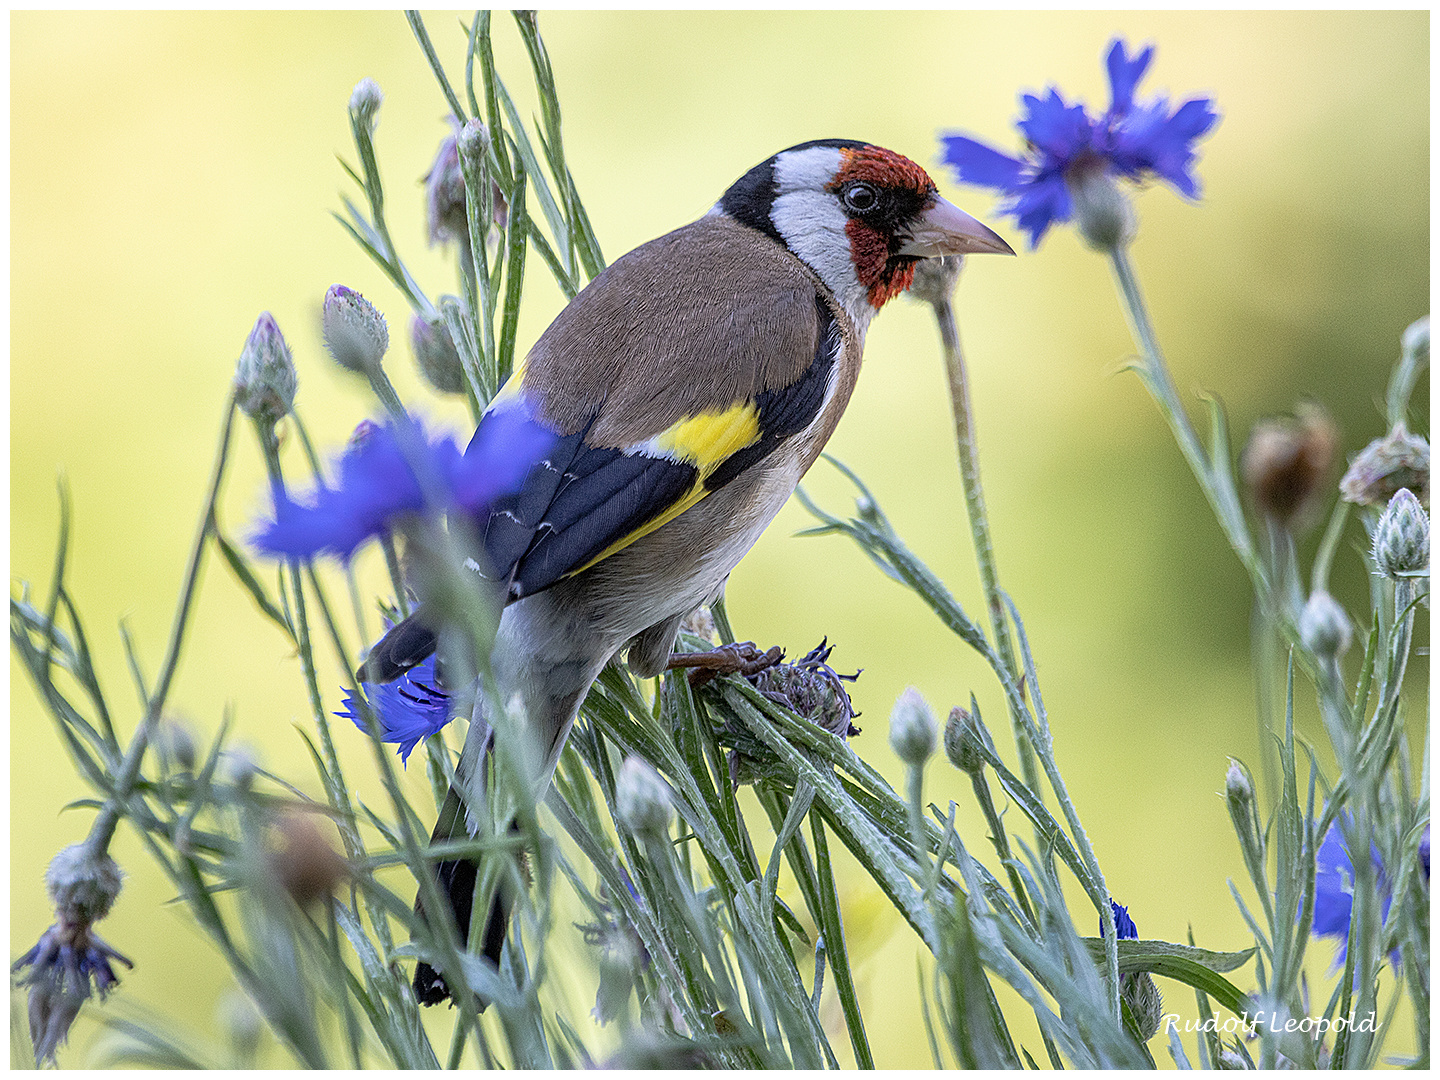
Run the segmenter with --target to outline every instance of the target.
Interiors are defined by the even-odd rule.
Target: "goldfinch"
[[[855,140],[817,140],[783,150],[746,172],[705,216],[620,257],[572,300],[543,334],[490,405],[480,425],[516,412],[554,432],[558,440],[516,493],[497,502],[478,526],[492,576],[507,595],[490,664],[501,701],[518,694],[545,763],[541,783],[547,784],[581,702],[605,664],[627,646],[631,671],[650,678],[665,670],[683,617],[719,596],[730,573],[784,504],[835,429],[855,386],[869,322],[886,302],[909,287],[918,259],[948,255],[1014,252],[998,235],[942,198],[924,169],[897,153]],[[371,651],[363,676],[372,683],[393,680],[434,653],[438,628],[423,609],[393,628]],[[477,868],[472,861],[448,861],[437,868],[462,936],[467,937]],[[473,723],[456,773],[476,806],[491,732],[485,723]],[[450,996],[441,975],[422,962],[414,978],[418,999],[430,1005]],[[434,839],[463,835],[462,800],[452,789]],[[484,932],[484,953],[497,961],[504,938],[504,909],[497,901]]]

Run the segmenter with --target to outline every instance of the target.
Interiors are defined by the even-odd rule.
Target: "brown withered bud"
[[[1333,423],[1323,409],[1310,403],[1298,407],[1294,418],[1278,418],[1260,421],[1254,426],[1241,458],[1242,475],[1255,508],[1284,528],[1293,529],[1305,526],[1322,499],[1338,442],[1338,434]]]
[[[1411,490],[1425,508],[1429,506],[1429,444],[1422,436],[1410,434],[1402,422],[1396,425],[1387,436],[1373,441],[1354,457],[1340,482],[1340,491],[1345,501],[1384,508],[1401,488]]]
[[[310,815],[290,813],[280,819],[275,828],[276,846],[266,853],[268,868],[282,888],[303,908],[326,897],[351,874],[347,862],[330,844]]]

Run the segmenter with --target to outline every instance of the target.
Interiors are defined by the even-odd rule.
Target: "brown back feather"
[[[530,351],[523,379],[528,398],[540,404],[541,418],[565,435],[579,430],[599,414],[585,441],[595,447],[622,447],[647,440],[689,415],[724,408],[796,381],[814,359],[819,329],[814,296],[824,288],[801,260],[767,236],[723,216],[701,219],[633,250],[606,269],[562,311]]]

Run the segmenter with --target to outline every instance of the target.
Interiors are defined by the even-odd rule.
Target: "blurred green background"
[[[733,179],[779,148],[821,136],[872,140],[930,165],[943,193],[1021,243],[984,193],[956,187],[938,166],[936,134],[959,129],[1011,149],[1018,92],[1054,84],[1102,109],[1108,102],[1101,55],[1114,33],[1160,47],[1142,92],[1211,93],[1224,118],[1203,148],[1199,205],[1158,189],[1142,195],[1135,258],[1179,386],[1223,396],[1238,445],[1254,420],[1314,398],[1336,417],[1349,455],[1382,431],[1382,391],[1404,327],[1429,309],[1429,13],[1346,13],[611,13],[545,12],[540,21],[561,90],[569,161],[607,258],[701,215]],[[273,311],[297,355],[302,412],[320,443],[336,448],[373,404],[320,349],[318,304],[332,281],[358,287],[389,316],[394,344],[388,365],[403,397],[460,430],[464,411],[422,391],[408,351],[406,304],[328,215],[350,190],[334,155],[353,158],[344,103],[357,80],[370,75],[386,92],[377,139],[393,236],[429,294],[457,291],[450,255],[425,247],[421,180],[446,129],[444,100],[399,13],[35,13],[11,15],[11,577],[46,585],[57,532],[56,473],[66,477],[75,506],[71,579],[111,701],[136,709],[115,626],[127,625],[151,674],[160,661],[235,359],[258,312]],[[1258,765],[1247,584],[1138,379],[1119,371],[1132,349],[1104,263],[1063,228],[1017,259],[972,259],[958,294],[1001,578],[1025,617],[1064,772],[1112,889],[1147,936],[1238,949],[1250,940],[1225,884],[1244,872],[1220,796],[1228,754]],[[916,684],[941,715],[974,692],[999,735],[1004,703],[981,664],[844,539],[794,539],[810,519],[793,500],[731,579],[728,604],[739,633],[798,655],[828,634],[840,669],[860,667],[858,752],[900,780],[886,740],[888,710],[904,685]],[[929,311],[902,298],[874,322],[858,391],[829,449],[866,478],[903,536],[977,616],[982,611],[959,488],[943,372]],[[212,559],[170,710],[210,734],[227,706],[265,765],[315,790],[295,725],[310,724],[297,662]],[[131,878],[102,934],[138,964],[117,993],[208,1038],[228,975],[125,831],[114,849]],[[91,815],[59,810],[86,793],[18,665],[11,663],[11,956],[27,948],[50,921],[40,875],[57,848],[84,835]],[[876,1058],[888,1066],[928,1066],[914,973],[919,944],[864,878],[845,879],[849,925]],[[224,499],[223,523],[240,536],[264,507],[261,460],[246,436]],[[985,833],[959,775],[941,762],[928,777],[934,801],[960,800],[962,837],[979,850]],[[562,303],[538,258],[531,259],[522,349]],[[497,17],[497,63],[519,100],[531,101],[528,66],[512,24]],[[465,43],[454,13],[428,16],[432,37],[458,79]],[[1348,544],[1334,590],[1353,612],[1365,610],[1364,579]],[[833,512],[849,508],[847,489],[822,462],[806,488]],[[82,1019],[65,1062],[80,1064],[97,1028]],[[346,758],[356,779],[371,775],[358,739]],[[1190,991],[1165,984],[1171,1009],[1193,1011]],[[423,769],[407,775],[416,800],[425,798]],[[1319,946],[1311,977],[1323,977],[1329,946]],[[1324,742],[1309,710],[1301,733]]]

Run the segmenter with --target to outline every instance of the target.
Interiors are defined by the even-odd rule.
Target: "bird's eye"
[[[878,204],[878,194],[875,188],[868,183],[858,182],[846,186],[841,193],[843,202],[848,209],[859,213],[863,213],[872,209]]]

